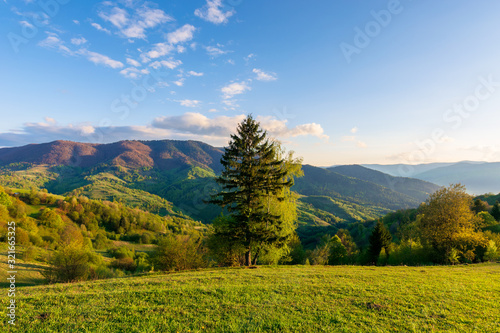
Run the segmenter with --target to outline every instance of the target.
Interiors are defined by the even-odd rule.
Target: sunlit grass
[[[500,264],[484,264],[478,265],[447,267],[369,267],[347,266],[326,267],[322,266],[262,267],[256,269],[224,269],[150,275],[81,283],[19,288],[17,296],[17,325],[13,332],[248,332],[386,332],[390,331],[419,332],[444,331],[467,332],[500,332]]]

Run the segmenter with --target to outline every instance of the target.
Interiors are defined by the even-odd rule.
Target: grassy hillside
[[[82,283],[32,287],[19,287],[16,294],[17,322],[10,332],[240,332],[387,332],[391,331],[418,332],[448,331],[461,332],[498,332],[500,328],[500,264],[477,265],[446,267],[397,267],[317,266],[261,267],[257,269],[232,269],[186,272],[163,275],[150,275]],[[5,312],[5,297],[0,311]],[[6,330],[5,318],[2,322],[2,330]]]

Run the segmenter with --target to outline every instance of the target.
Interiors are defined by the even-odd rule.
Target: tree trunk
[[[251,251],[249,248],[248,250],[245,254],[245,264],[246,266],[250,266],[251,264]]]
[[[260,252],[260,248],[258,248],[253,260],[253,264],[255,267],[257,260],[258,256]]]

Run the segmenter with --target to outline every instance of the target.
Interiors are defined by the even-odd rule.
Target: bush
[[[400,244],[394,245],[391,251],[391,254],[386,262],[390,265],[406,265],[410,266],[419,265],[424,265],[432,262],[432,249],[424,246],[419,240],[408,239],[400,242]]]
[[[57,282],[67,282],[82,281],[88,278],[90,271],[90,262],[95,259],[91,253],[86,249],[73,243],[70,244],[65,246],[55,252],[49,261],[50,267],[45,270],[42,274],[46,277],[48,281],[52,283]]]
[[[105,265],[97,265],[99,266],[91,267],[90,270],[89,279],[102,279],[117,278],[125,276],[125,274],[122,270],[110,268]]]
[[[129,257],[124,257],[126,258],[116,259],[112,261],[110,266],[114,268],[119,269],[126,271],[132,272],[136,270],[136,265],[133,259]]]
[[[111,246],[112,243],[111,242],[104,234],[100,233],[98,233],[95,238],[93,245],[94,248],[99,250],[102,249],[106,249]]]
[[[135,255],[135,251],[132,249],[130,249],[125,246],[121,246],[120,248],[114,248],[107,251],[113,258],[118,259],[130,258],[133,259]]]
[[[201,239],[196,239],[192,237],[184,235],[170,235],[160,240],[154,255],[154,262],[156,267],[161,270],[181,270],[201,268],[207,266],[207,263],[204,257],[206,251],[202,245]]]
[[[498,249],[494,241],[493,240],[489,240],[488,245],[486,249],[486,251],[483,257],[484,260],[489,261],[493,261],[497,259],[498,259],[499,255],[498,253]]]

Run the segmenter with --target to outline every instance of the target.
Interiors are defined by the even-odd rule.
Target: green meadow
[[[165,274],[154,273],[145,275],[77,283],[18,287],[16,293],[16,327],[7,324],[6,309],[6,297],[2,297],[2,331],[21,332],[394,332],[500,332],[500,263],[471,265],[411,267],[312,266],[261,266],[254,269],[242,268],[213,269]]]

